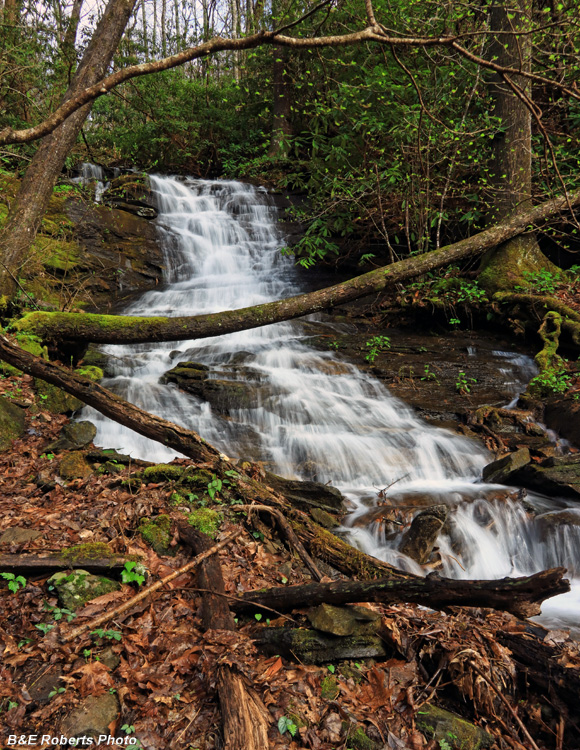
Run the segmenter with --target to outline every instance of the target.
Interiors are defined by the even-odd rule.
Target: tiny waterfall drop
[[[214,338],[161,344],[105,347],[112,375],[103,384],[137,406],[196,431],[229,456],[264,460],[276,474],[333,484],[351,500],[354,510],[348,522],[352,541],[368,553],[422,575],[424,569],[397,550],[400,535],[386,535],[380,524],[356,524],[378,501],[377,490],[396,482],[389,497],[393,505],[428,498],[428,504],[446,503],[452,510],[439,542],[443,575],[467,578],[494,578],[528,573],[580,559],[580,527],[560,527],[555,535],[542,536],[535,520],[518,499],[506,496],[505,488],[478,483],[482,468],[491,458],[481,444],[423,422],[377,380],[331,352],[320,352],[307,345],[303,322],[286,322]],[[236,182],[151,177],[159,211],[157,223],[166,263],[166,286],[146,293],[124,312],[136,316],[191,316],[251,306],[301,293],[293,262],[281,254],[275,212],[264,190]],[[169,461],[177,454],[86,408],[84,414],[97,425],[97,443],[153,462]],[[211,402],[159,381],[180,362],[194,362],[207,372],[208,383],[223,395]],[[580,610],[578,593],[547,602],[555,616]],[[543,498],[530,498],[540,511],[552,508]]]

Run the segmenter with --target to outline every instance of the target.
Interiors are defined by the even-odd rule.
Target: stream
[[[338,487],[353,505],[346,523],[352,543],[376,557],[418,574],[429,572],[398,550],[401,533],[391,533],[384,523],[357,526],[357,520],[379,503],[379,490],[395,483],[386,493],[391,504],[410,508],[410,518],[418,508],[441,503],[450,507],[448,521],[438,541],[441,575],[457,578],[495,578],[525,574],[564,564],[573,580],[573,591],[545,602],[540,621],[550,626],[574,627],[580,613],[580,528],[563,525],[546,534],[529,511],[531,505],[539,513],[563,507],[547,498],[529,493],[523,503],[514,493],[506,499],[505,487],[481,483],[481,469],[494,458],[477,442],[421,421],[406,404],[392,395],[377,379],[341,358],[337,351],[319,351],[308,345],[306,328],[322,324],[314,315],[305,321],[287,322],[215,338],[175,343],[104,347],[113,375],[102,384],[138,406],[194,430],[229,456],[264,461],[270,470],[287,477],[311,479]],[[159,211],[157,226],[165,258],[166,285],[148,292],[124,311],[131,315],[188,316],[239,308],[290,296],[303,292],[292,259],[282,255],[277,216],[265,190],[240,183],[153,176],[151,180]],[[241,398],[221,409],[159,380],[164,373],[185,360],[209,366],[209,378],[229,385]],[[97,425],[96,444],[154,462],[168,462],[178,454],[131,431],[87,408],[81,415]],[[508,352],[497,352],[522,378],[512,386],[515,395],[529,378],[530,360]]]

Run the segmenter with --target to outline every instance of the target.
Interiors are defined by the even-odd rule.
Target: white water
[[[518,501],[489,501],[485,491],[495,488],[477,483],[482,468],[491,458],[480,444],[419,421],[405,404],[392,396],[382,384],[331,352],[319,352],[306,345],[302,323],[289,322],[201,341],[107,348],[116,375],[104,384],[140,407],[193,429],[230,456],[260,458],[274,471],[286,476],[313,479],[339,487],[354,502],[351,522],[378,502],[377,491],[398,480],[388,496],[403,503],[410,494],[429,495],[431,505],[440,501],[452,506],[448,534],[439,538],[443,575],[465,578],[491,578],[528,573],[555,565],[566,565],[575,576],[580,547],[580,528],[564,527],[543,541],[537,524]],[[125,312],[132,315],[194,315],[248,306],[300,293],[292,262],[279,253],[281,242],[266,192],[238,183],[152,177],[159,208],[158,226],[166,257],[167,286],[145,294]],[[171,386],[158,384],[160,376],[179,362],[191,360],[209,365],[212,378],[247,383],[251,390],[247,405],[220,415],[208,404]],[[97,443],[150,461],[168,461],[176,453],[86,409],[83,413],[98,426]],[[354,543],[376,556],[420,573],[418,565],[397,551],[398,538],[391,540],[377,527],[351,530]],[[568,620],[580,612],[580,593],[551,600],[543,609]],[[547,511],[554,506],[538,497],[530,500]]]

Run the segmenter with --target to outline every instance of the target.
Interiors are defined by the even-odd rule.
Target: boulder
[[[547,426],[555,431],[562,437],[568,440],[580,449],[580,401],[574,400],[570,397],[549,399],[545,404],[543,418]]]
[[[530,463],[531,459],[529,449],[524,447],[497,460],[492,462],[483,468],[482,477],[485,482],[499,484],[507,484],[514,483],[511,475],[520,470],[525,466]]]
[[[547,495],[568,497],[576,499],[580,498],[580,454],[572,454],[565,456],[548,458],[539,463],[530,463],[513,475],[513,479],[519,484]]]
[[[461,750],[481,750],[490,747],[494,744],[494,738],[485,731],[455,714],[430,704],[424,704],[416,715],[416,722],[419,729],[431,739],[435,741],[438,747],[446,747],[461,748]]]
[[[318,664],[351,659],[376,658],[384,660],[387,655],[387,648],[381,637],[375,634],[350,635],[341,637],[323,633],[315,630],[302,628],[279,628],[269,627],[261,629],[259,633],[253,635],[253,639],[259,649],[269,655],[280,654],[286,656],[294,661],[298,660],[308,664]]]
[[[0,452],[8,450],[11,446],[13,440],[19,437],[24,433],[25,425],[25,413],[23,409],[0,396]]]
[[[436,505],[422,511],[415,516],[408,531],[403,536],[400,547],[400,551],[420,564],[426,564],[432,552],[439,534],[447,518],[448,509],[446,505]]]
[[[307,616],[313,628],[319,631],[339,636],[352,635],[355,631],[357,622],[353,614],[343,607],[338,607],[323,603],[307,612]]]
[[[312,481],[291,480],[267,471],[265,471],[265,482],[273,489],[286,497],[296,507],[308,510],[312,507],[332,510],[345,511],[347,507],[347,500],[337,488]]]
[[[92,422],[85,420],[86,421],[72,422],[66,425],[62,430],[58,440],[53,443],[46,448],[44,452],[60,452],[66,450],[74,450],[82,448],[91,443],[96,436],[97,430],[95,426]]]
[[[96,741],[102,734],[106,737],[114,736],[120,713],[120,708],[117,696],[111,693],[105,693],[101,695],[90,695],[83,699],[79,706],[71,711],[69,715],[65,717],[60,726],[60,732],[67,738],[91,737]]]
[[[55,588],[62,606],[72,611],[79,609],[88,602],[104,594],[119,590],[121,587],[119,583],[103,576],[94,575],[83,569],[78,568],[71,572],[60,571],[55,574],[46,582]]]
[[[66,480],[82,479],[87,477],[94,471],[87,461],[84,452],[76,451],[66,455],[60,462],[58,471],[60,476]]]
[[[573,526],[580,527],[580,511],[569,509],[571,510],[553,511],[536,517],[537,525],[547,534],[556,532],[561,526]]]
[[[82,402],[63,390],[38,378],[34,378],[34,386],[43,408],[52,413],[57,414],[69,414],[79,409],[83,406]]]

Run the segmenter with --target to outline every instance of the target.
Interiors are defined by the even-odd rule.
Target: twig
[[[301,542],[298,538],[281,512],[267,505],[256,505],[243,505],[237,506],[236,510],[245,510],[251,513],[252,511],[269,512],[276,520],[282,533],[288,542],[297,552],[302,560],[317,582],[322,581],[323,576]]]
[[[86,631],[91,630],[96,628],[105,622],[130,609],[135,605],[168,583],[196,567],[207,558],[211,556],[224,547],[241,533],[243,529],[239,528],[233,531],[229,534],[221,541],[206,551],[200,554],[181,568],[173,572],[140,592],[128,601],[90,621],[76,628],[71,632],[62,638],[62,643],[67,643],[75,639]]]
[[[510,713],[517,723],[526,738],[528,739],[532,746],[533,750],[539,750],[537,745],[529,733],[524,724],[503,694],[499,690],[485,675],[477,666],[474,662],[470,662],[470,665],[496,694],[507,708]]]

